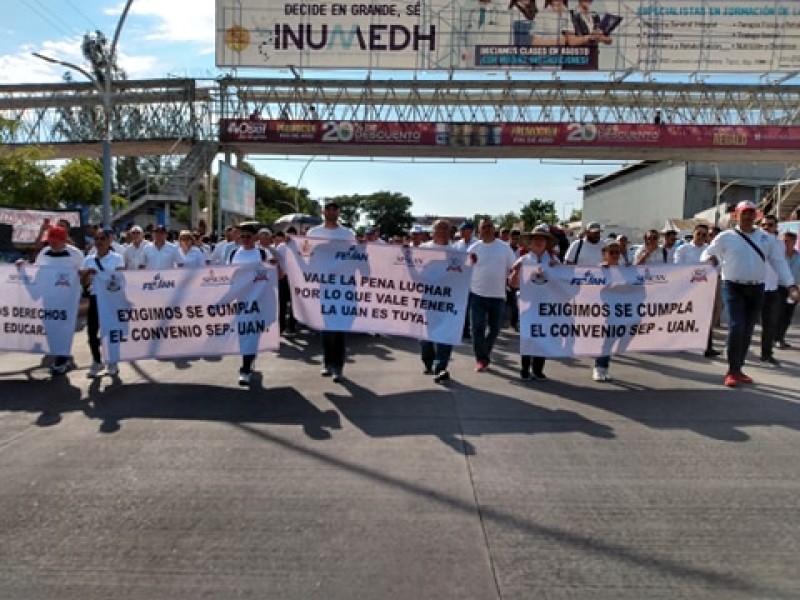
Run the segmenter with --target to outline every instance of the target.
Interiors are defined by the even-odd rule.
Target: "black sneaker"
[[[764,362],[769,364],[775,367],[780,367],[780,362],[772,356],[763,356],[761,357],[760,358],[761,362]]]
[[[790,349],[792,346],[786,342],[781,340],[776,343],[777,348],[782,349]]]
[[[720,356],[722,354],[721,352],[717,350],[712,348],[713,349],[709,349],[704,352],[704,356],[707,358],[712,358]]]
[[[424,367],[423,374],[426,375],[432,375],[434,374],[433,367],[431,363],[424,363]]]
[[[533,377],[538,380],[546,380],[548,379],[546,375],[543,372],[533,373]]]
[[[438,384],[444,383],[450,380],[450,373],[446,370],[442,370],[437,373],[433,381]]]
[[[520,377],[521,379],[526,381],[531,379],[531,375],[529,370],[521,369],[520,372]]]

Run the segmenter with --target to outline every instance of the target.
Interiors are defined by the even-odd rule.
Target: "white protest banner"
[[[467,253],[446,246],[442,248],[414,248],[377,244],[352,244],[348,242],[297,237],[289,243],[286,255],[286,269],[290,280],[293,308],[296,318],[308,326],[318,330],[379,333],[404,336],[455,345],[461,342],[471,271]]]
[[[1,206],[0,211],[0,223],[7,224],[13,226],[12,242],[16,244],[31,244],[35,242],[44,221],[48,218],[53,225],[60,219],[68,221],[71,228],[80,226],[80,211],[49,210],[37,209],[27,209]]]
[[[557,267],[540,272],[535,265],[525,265],[521,271],[520,306],[521,336],[521,354],[546,357],[599,356],[637,352],[665,352],[705,348],[711,321],[717,274],[710,265],[677,266],[595,267]]]
[[[37,267],[28,265],[18,268],[13,265],[0,265],[0,350],[66,356],[70,355],[81,290],[77,269],[52,266]]]
[[[277,271],[273,266],[259,264],[156,271],[121,271],[114,273],[100,286],[95,284],[104,352],[110,361],[123,361],[148,358],[253,354],[267,350],[277,350],[279,346],[279,333],[277,325]]]

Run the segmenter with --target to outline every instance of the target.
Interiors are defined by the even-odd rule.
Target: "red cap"
[[[757,205],[750,201],[741,201],[736,205],[735,209],[735,213],[739,214],[740,213],[749,210],[758,211]]]
[[[67,240],[67,231],[63,227],[57,226],[53,226],[49,228],[46,237],[46,241],[50,242],[53,241],[62,241],[62,242]]]

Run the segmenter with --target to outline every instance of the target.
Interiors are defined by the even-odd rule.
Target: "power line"
[[[77,6],[69,0],[65,0],[65,2],[68,6],[85,20],[89,26],[91,30],[100,29],[96,25],[94,21],[89,17]]]
[[[67,30],[61,22],[51,16],[46,8],[41,9],[36,7],[28,0],[22,0],[23,4],[38,15],[42,20],[47,22],[51,26],[67,36],[72,36],[76,32]]]

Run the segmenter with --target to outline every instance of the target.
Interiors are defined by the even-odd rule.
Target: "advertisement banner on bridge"
[[[287,0],[279,3],[256,0],[216,0],[216,64],[221,67],[300,67],[309,68],[449,70],[453,69],[588,70],[622,71],[632,67],[645,71],[712,72],[800,71],[800,4],[795,0],[516,0],[460,0],[341,2],[333,0]]]
[[[639,148],[644,147],[682,149],[788,150],[800,148],[800,126],[727,126],[705,125],[551,123],[412,123],[357,121],[313,121],[220,119],[220,138],[223,143],[303,144],[370,146],[467,146],[613,148]]]

